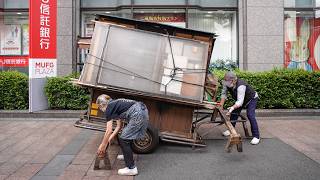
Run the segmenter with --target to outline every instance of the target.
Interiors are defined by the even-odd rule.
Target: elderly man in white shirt
[[[221,101],[220,103],[222,107],[224,103],[227,98],[227,94],[229,91],[232,96],[232,98],[236,101],[234,105],[228,108],[228,112],[227,115],[231,115],[230,119],[231,119],[233,126],[235,126],[237,120],[240,113],[243,108],[247,108],[247,116],[250,122],[251,126],[251,130],[253,138],[250,143],[254,145],[259,144],[260,140],[260,137],[259,130],[255,115],[255,111],[257,104],[258,99],[258,94],[248,83],[241,79],[237,78],[237,76],[232,72],[227,72],[224,77],[223,83],[223,87],[221,95]],[[229,136],[231,131],[227,130],[223,132],[224,137],[225,136]]]

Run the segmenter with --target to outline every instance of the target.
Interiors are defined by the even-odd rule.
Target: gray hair
[[[229,72],[225,73],[224,79],[227,80],[237,80],[237,77],[235,73],[231,71],[227,71]]]
[[[96,104],[101,105],[107,105],[111,98],[111,97],[105,94],[101,94],[101,96],[100,94],[96,100]]]

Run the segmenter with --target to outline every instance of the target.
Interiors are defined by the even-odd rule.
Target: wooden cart
[[[95,102],[97,97],[101,94],[107,94],[113,98],[127,98],[144,102],[149,110],[150,123],[144,139],[134,141],[133,150],[137,153],[150,153],[157,147],[159,140],[202,147],[206,145],[196,130],[203,124],[205,118],[196,112],[206,107],[205,97],[206,89],[210,91],[212,96],[216,95],[218,82],[206,79],[206,75],[216,35],[212,33],[204,32],[155,23],[102,15],[96,15],[96,20],[94,34],[91,41],[81,39],[78,44],[83,48],[90,48],[90,52],[79,80],[73,82],[78,85],[89,88],[91,95],[91,100],[87,113],[81,116],[80,120],[76,122],[75,126],[94,130],[105,131],[105,121]],[[242,142],[241,137],[235,130],[221,108],[215,107],[204,114],[210,117],[210,122],[217,122],[215,117],[220,116],[220,123],[224,123],[231,132],[226,148],[229,153],[232,146],[236,144],[238,152],[242,151]]]

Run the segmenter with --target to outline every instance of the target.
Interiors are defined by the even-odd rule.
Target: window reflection
[[[284,23],[285,27],[285,66],[289,68],[296,69],[303,69],[308,71],[312,71],[319,70],[320,68],[320,18],[313,15],[315,15],[313,11],[286,11]]]
[[[203,31],[212,32],[216,33],[218,36],[215,43],[211,60],[213,62],[220,60],[224,61],[224,62],[228,61],[237,62],[237,33],[236,12],[230,11],[207,11],[193,10],[189,10],[188,18],[188,22],[189,28]]]

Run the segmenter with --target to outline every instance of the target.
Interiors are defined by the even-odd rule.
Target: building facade
[[[77,48],[77,41],[79,37],[91,37],[94,26],[94,14],[104,14],[157,22],[199,30],[213,32],[218,35],[213,51],[211,62],[215,63],[220,61],[232,63],[236,63],[240,69],[250,71],[263,71],[272,69],[276,67],[301,68],[310,71],[317,71],[320,67],[320,0],[190,0],[71,0],[57,0],[57,63],[58,75],[65,75],[75,71],[81,71],[88,50]],[[1,70],[14,69],[27,73],[29,48],[29,0],[0,0],[0,66]]]

